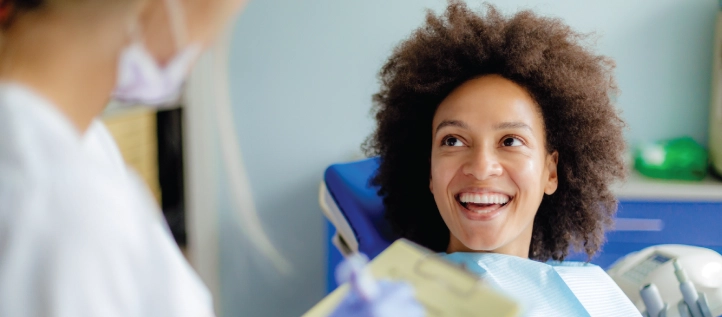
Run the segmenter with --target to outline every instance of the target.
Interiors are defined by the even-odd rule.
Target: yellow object
[[[115,140],[126,163],[135,170],[146,183],[160,204],[161,198],[158,171],[158,149],[157,130],[156,111],[145,107],[135,107],[108,111],[103,115],[102,120]]]
[[[416,292],[416,298],[424,305],[427,316],[453,316],[457,317],[476,316],[512,317],[520,315],[520,307],[510,299],[498,293],[487,286],[475,275],[451,263],[444,260],[435,254],[404,239],[400,239],[395,242],[373,260],[369,265],[371,273],[378,279],[403,280],[412,284]],[[347,294],[349,285],[343,284],[307,312],[303,317],[325,317],[329,315]]]

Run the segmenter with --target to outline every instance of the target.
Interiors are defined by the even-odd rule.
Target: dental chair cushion
[[[372,259],[392,243],[396,238],[392,232],[389,224],[384,217],[384,207],[382,199],[377,193],[378,187],[372,186],[370,182],[379,165],[378,157],[347,163],[331,165],[325,172],[324,178],[327,189],[354,232],[359,245],[359,251],[365,254]]]

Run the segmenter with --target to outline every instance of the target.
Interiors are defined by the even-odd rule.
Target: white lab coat
[[[0,317],[26,316],[92,317],[135,316],[213,316],[210,293],[183,257],[173,240],[159,210],[148,189],[132,171],[126,169],[116,145],[103,124],[96,120],[82,136],[50,102],[18,85],[0,84]]]

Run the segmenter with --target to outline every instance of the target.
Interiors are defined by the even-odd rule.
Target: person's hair
[[[4,0],[3,3],[7,3],[13,6],[17,9],[22,10],[31,10],[36,8],[42,5],[45,1],[43,0]]]
[[[398,46],[380,71],[381,89],[374,97],[374,111],[378,126],[363,146],[367,154],[380,156],[380,167],[371,182],[379,187],[379,195],[383,196],[387,218],[397,234],[436,251],[445,251],[448,246],[450,235],[429,189],[432,122],[437,107],[450,92],[468,80],[490,74],[499,75],[525,88],[539,105],[546,132],[546,148],[548,152],[558,151],[558,188],[554,195],[544,195],[535,217],[529,257],[540,261],[564,259],[570,250],[583,251],[591,258],[603,244],[605,230],[610,227],[618,204],[610,189],[610,184],[625,177],[623,123],[610,99],[618,93],[613,77],[614,62],[592,52],[585,44],[586,36],[574,31],[559,19],[541,17],[529,11],[523,11],[506,18],[493,6],[487,4],[485,13],[476,14],[460,1],[451,1],[443,15],[427,14],[426,23]]]
[[[44,0],[0,0],[0,28],[4,29],[8,27],[15,19],[21,13],[37,9],[43,5]]]
[[[18,18],[27,13],[48,9],[56,9],[62,7],[71,7],[76,8],[80,6],[92,6],[95,8],[105,8],[111,11],[121,7],[127,7],[127,5],[141,0],[0,0],[0,31],[9,29]]]

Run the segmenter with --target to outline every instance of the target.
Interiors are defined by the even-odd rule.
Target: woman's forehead
[[[497,129],[501,126],[507,128],[522,128],[526,126],[532,130],[543,131],[543,123],[538,106],[532,97],[524,88],[513,82],[497,75],[488,75],[467,81],[449,94],[440,104],[434,116],[433,125],[434,130],[447,126],[455,126],[468,129],[477,128],[481,125],[493,129]]]

